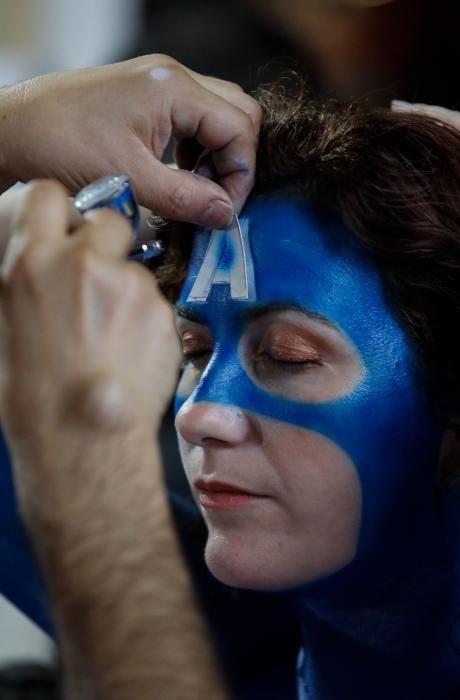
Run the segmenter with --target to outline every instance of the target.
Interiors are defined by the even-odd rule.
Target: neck
[[[460,614],[460,496],[449,495],[431,517],[426,517],[423,528],[419,524],[408,539],[403,557],[399,547],[384,557],[384,565],[376,565],[375,558],[351,565],[345,570],[318,584],[301,589],[295,595],[302,622],[305,655],[301,672],[304,682],[309,688],[308,700],[335,700],[341,696],[341,689],[346,688],[348,697],[378,700],[392,696],[396,699],[415,700],[450,698],[455,696],[454,688],[460,688],[460,630],[455,627]]]

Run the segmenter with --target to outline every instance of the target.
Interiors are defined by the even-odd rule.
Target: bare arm
[[[161,417],[175,383],[179,355],[171,310],[158,291],[153,277],[136,264],[123,262],[132,237],[126,222],[111,212],[101,210],[87,218],[71,238],[67,236],[68,206],[65,192],[54,183],[42,183],[21,194],[24,201],[19,216],[13,217],[14,235],[7,248],[3,267],[1,301],[2,325],[0,413],[13,459],[19,502],[50,591],[65,671],[68,700],[128,700],[160,697],[177,698],[224,698],[226,693],[173,528],[164,489],[156,435]]]
[[[54,465],[49,457],[44,466],[48,478],[64,478],[69,482],[62,486],[64,503],[48,504],[47,512],[38,512],[24,494],[22,500],[51,595],[64,665],[65,697],[71,700],[125,700],[164,697],[173,700],[211,698],[218,700],[227,696],[181,553],[179,549],[162,485],[159,481],[160,461],[156,444],[148,424],[107,436],[75,424],[73,431],[63,430],[59,436],[61,459]],[[17,464],[22,474],[36,473],[37,464]],[[68,496],[72,489],[76,495],[71,500]],[[67,512],[56,514],[62,506]],[[76,452],[68,448],[75,444]]]

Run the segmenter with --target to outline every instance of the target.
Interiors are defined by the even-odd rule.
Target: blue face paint
[[[213,349],[209,360],[190,396],[177,393],[176,410],[185,402],[209,402],[240,407],[248,412],[326,436],[350,457],[360,478],[362,498],[361,523],[355,557],[343,569],[293,592],[300,605],[300,619],[306,641],[306,652],[300,660],[299,698],[339,698],[344,687],[351,698],[386,698],[392,689],[410,698],[452,697],[444,694],[460,682],[459,660],[452,643],[458,628],[459,593],[453,582],[459,579],[458,514],[440,519],[434,478],[444,429],[434,418],[425,382],[425,371],[395,313],[387,301],[379,269],[336,217],[319,213],[298,198],[281,194],[254,199],[243,211],[242,222],[248,233],[248,255],[254,270],[254,293],[251,299],[236,298],[229,283],[232,273],[231,245],[213,250],[211,231],[198,230],[187,277],[178,303],[189,313],[199,316],[212,333]],[[310,402],[283,397],[254,381],[240,357],[247,312],[268,305],[295,306],[329,319],[353,343],[365,369],[350,391],[332,400]],[[382,677],[377,655],[368,657],[366,650],[383,653],[383,669],[388,667],[388,658],[403,660],[403,666],[396,666],[380,688],[375,687],[376,674]],[[191,294],[200,276],[209,282],[200,299]],[[419,659],[428,658],[426,673],[420,673]],[[412,662],[418,676],[406,672]]]
[[[433,517],[435,497],[434,479],[442,431],[433,418],[421,370],[407,337],[386,299],[379,270],[353,239],[352,234],[334,217],[321,215],[299,199],[273,196],[253,201],[244,212],[242,224],[249,232],[246,255],[254,269],[255,299],[236,299],[231,286],[232,255],[225,256],[225,246],[213,247],[214,232],[202,231],[197,233],[188,275],[179,303],[200,316],[211,331],[214,339],[214,352],[192,396],[193,401],[207,401],[234,405],[263,416],[320,433],[335,443],[350,457],[358,472],[362,490],[362,514],[358,548],[355,559],[340,579],[341,595],[362,594],[376,574],[403,561],[416,532],[429,526]],[[252,380],[241,363],[239,345],[245,326],[244,311],[271,304],[294,305],[323,316],[338,327],[352,342],[361,356],[365,371],[358,385],[349,393],[335,400],[312,403],[288,400],[263,389]],[[332,580],[322,582],[321,592],[329,585],[335,585]],[[184,398],[177,396],[176,409],[180,408]],[[198,287],[202,293],[199,299],[194,293]],[[226,274],[219,274],[219,269],[226,266]],[[196,283],[206,278],[207,285]]]

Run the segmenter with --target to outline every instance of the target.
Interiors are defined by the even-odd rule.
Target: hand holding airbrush
[[[142,241],[139,236],[140,222],[140,212],[130,184],[129,177],[125,175],[115,175],[102,178],[88,185],[79,192],[74,199],[74,206],[82,214],[93,209],[107,207],[123,215],[131,224],[133,232],[133,246],[127,259],[143,262],[151,258],[159,256],[164,252],[165,248],[161,241],[153,239]]]

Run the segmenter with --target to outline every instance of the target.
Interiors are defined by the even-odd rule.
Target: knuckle
[[[41,199],[45,197],[67,197],[67,192],[64,186],[57,181],[48,179],[34,180],[28,185],[29,191],[29,195],[31,198],[36,197]]]
[[[239,109],[236,117],[239,121],[238,129],[243,133],[246,134],[248,131],[253,129],[253,124],[252,120],[251,115],[247,110]]]
[[[149,56],[148,58],[150,58],[152,67],[157,66],[164,67],[168,67],[175,68],[180,67],[180,63],[172,57],[166,54],[160,53],[156,53]]]
[[[151,298],[156,289],[152,275],[138,265],[129,265],[125,270],[123,278],[123,295],[129,304],[134,303],[138,305],[144,302],[148,305],[151,303]]]
[[[253,119],[257,127],[258,126],[259,126],[261,122],[262,118],[262,109],[259,103],[258,102],[251,98],[250,107],[250,115]]]
[[[257,141],[260,125],[259,118],[247,111],[240,111],[239,122],[237,129],[237,137],[239,142],[252,149]]]
[[[120,237],[128,242],[130,241],[133,235],[131,225],[125,217],[118,213],[108,208],[101,208],[90,211],[85,215],[85,219],[91,223],[94,227],[110,231],[110,235]],[[91,231],[91,235],[97,235],[96,231]]]
[[[169,198],[171,209],[175,212],[181,212],[190,206],[192,199],[192,194],[191,189],[181,184],[172,189],[169,194]]]
[[[222,80],[222,85],[229,90],[233,92],[244,93],[242,86],[232,81],[230,81]]]
[[[21,229],[27,224],[35,213],[38,207],[49,207],[54,205],[59,201],[67,200],[67,192],[63,185],[56,181],[50,180],[36,180],[27,184],[21,204],[18,209],[14,222],[15,227]]]
[[[18,237],[18,248],[11,253],[10,259],[7,263],[6,268],[3,272],[3,282],[6,288],[11,290],[18,287],[24,287],[30,289],[34,289],[37,285],[43,265],[43,257],[40,252],[40,247],[35,241],[26,241]]]
[[[186,73],[180,63],[171,57],[165,54],[157,53],[159,54],[151,54],[140,58],[139,66],[142,73],[147,75],[152,80],[156,82],[159,81],[160,85],[164,80],[167,84],[166,78],[176,78]]]
[[[130,225],[126,218],[119,213],[108,207],[102,207],[88,211],[85,216],[88,220],[102,226],[112,227],[113,228],[130,230]]]
[[[82,242],[73,250],[71,257],[71,266],[73,271],[78,279],[82,279],[90,276],[94,277],[100,264],[93,252],[86,242]]]

